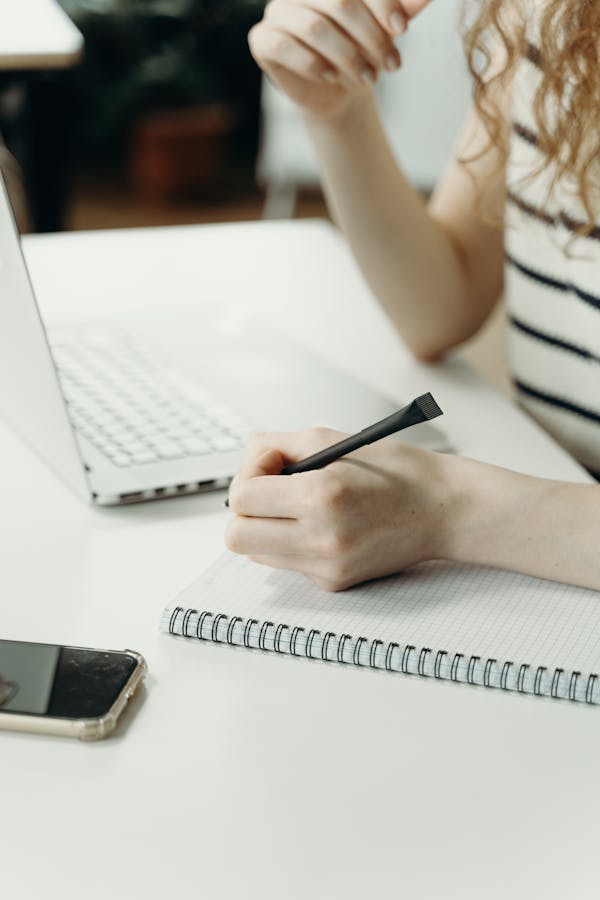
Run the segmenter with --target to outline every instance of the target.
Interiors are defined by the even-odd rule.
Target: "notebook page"
[[[300,574],[261,566],[227,551],[197,580],[176,599],[175,605],[218,613],[312,629],[422,647],[518,663],[592,673],[600,671],[600,592],[577,588],[504,571],[439,562],[425,563],[399,574],[336,593],[322,591]]]

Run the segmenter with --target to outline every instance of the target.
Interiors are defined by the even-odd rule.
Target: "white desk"
[[[1,431],[0,603],[3,635],[14,638],[140,649],[151,668],[147,688],[115,738],[97,744],[14,734],[0,735],[1,807],[0,826],[1,896],[7,900],[63,900],[234,898],[265,900],[386,897],[510,900],[597,899],[600,870],[598,855],[600,712],[584,707],[213,646],[182,643],[157,633],[161,607],[220,551],[227,514],[221,493],[100,512],[86,507],[6,431]],[[150,318],[168,297],[173,307],[195,306],[195,327],[201,327],[203,297],[236,298],[265,311],[338,362],[351,362],[365,378],[401,398],[430,388],[446,412],[443,422],[467,454],[551,476],[584,479],[580,469],[490,388],[457,362],[435,368],[412,364],[376,311],[338,239],[327,225],[307,222],[30,237],[25,246],[47,314],[138,309]]]
[[[0,4],[0,70],[62,69],[75,64],[80,58],[83,51],[83,39],[81,34],[55,0],[3,0]]]

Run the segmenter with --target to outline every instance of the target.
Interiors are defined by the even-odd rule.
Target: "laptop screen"
[[[89,497],[90,491],[63,398],[43,325],[25,263],[5,184],[0,173],[0,417],[22,438],[69,484],[79,493]]]

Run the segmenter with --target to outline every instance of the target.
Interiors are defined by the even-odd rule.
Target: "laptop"
[[[146,323],[103,320],[49,331],[42,320],[21,248],[6,189],[0,175],[0,416],[78,494],[99,505],[116,505],[226,488],[241,462],[248,435],[253,431],[291,430],[319,424],[354,432],[393,412],[397,405],[261,321],[245,320],[233,329],[223,321],[224,313],[208,316],[201,329],[165,318],[164,326],[144,330]],[[414,428],[409,439],[425,445],[439,446],[442,433],[426,422]]]

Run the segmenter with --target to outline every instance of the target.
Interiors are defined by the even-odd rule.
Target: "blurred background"
[[[265,0],[2,0],[0,12],[0,164],[10,181],[21,230],[48,231],[127,227],[328,215],[320,190],[316,163],[296,111],[261,75],[248,50],[247,32],[262,16]],[[378,100],[392,147],[410,180],[426,195],[431,191],[451,151],[469,101],[470,90],[459,32],[459,2],[432,3],[398,43],[405,63],[399,73],[383,75],[377,87]],[[476,362],[501,382],[496,340],[485,342],[481,351],[475,350]]]

